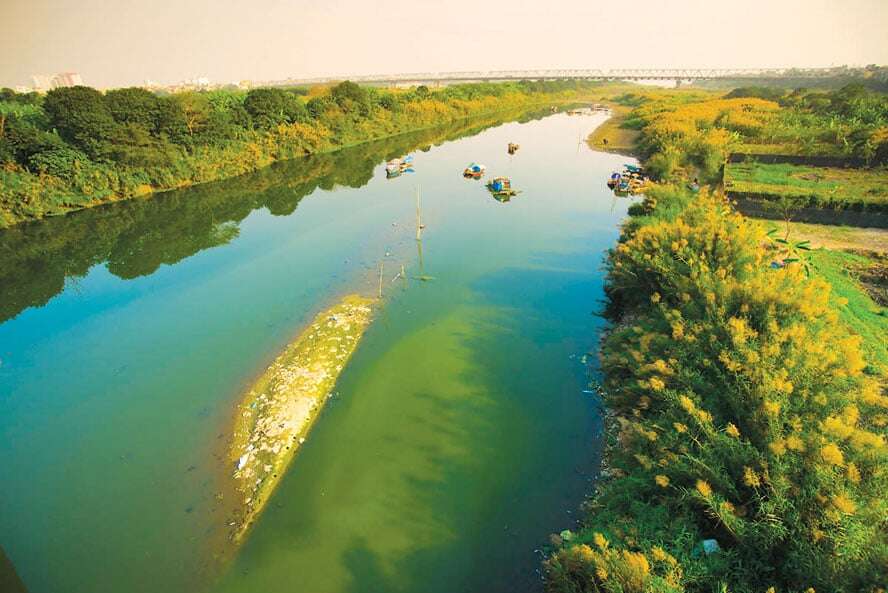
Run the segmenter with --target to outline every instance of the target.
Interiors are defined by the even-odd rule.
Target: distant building
[[[189,89],[204,89],[210,87],[210,80],[205,77],[193,77],[195,78],[188,79],[181,82],[179,86]]]
[[[82,78],[79,73],[73,72],[64,72],[53,75],[39,74],[32,75],[33,90],[40,92],[45,92],[55,88],[77,86],[83,84]]]
[[[53,89],[53,77],[49,75],[36,74],[31,77],[33,84],[33,90],[40,92],[44,92]]]
[[[80,74],[75,72],[66,72],[57,74],[53,78],[53,88],[67,87],[78,86],[83,84]]]

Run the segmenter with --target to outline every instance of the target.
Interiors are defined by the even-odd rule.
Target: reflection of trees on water
[[[474,134],[506,121],[528,121],[542,117],[544,113],[511,113],[488,118],[477,118],[450,125],[372,142],[334,152],[276,164],[251,174],[224,181],[166,193],[144,200],[132,200],[72,213],[66,216],[15,226],[0,233],[0,322],[10,319],[27,307],[43,305],[65,288],[66,283],[85,276],[93,265],[104,264],[111,273],[123,279],[131,279],[152,274],[163,264],[172,264],[206,249],[226,244],[238,236],[240,222],[256,209],[267,208],[272,215],[283,216],[293,214],[302,198],[318,189],[330,190],[338,186],[361,188],[372,179],[375,166],[417,148],[428,150],[432,145]]]

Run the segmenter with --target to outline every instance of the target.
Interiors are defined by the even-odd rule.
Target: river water
[[[580,142],[604,117],[555,115],[505,122],[483,121],[410,135],[278,165],[252,175],[26,225],[0,232],[0,545],[31,593],[163,592],[513,592],[539,589],[539,551],[550,534],[572,526],[597,465],[601,420],[594,396],[584,393],[603,321],[593,314],[601,308],[604,251],[614,243],[629,202],[612,196],[603,181],[626,157],[592,151]],[[230,470],[224,456],[234,408],[244,389],[315,314],[348,292],[377,293],[382,261],[384,303],[304,446],[240,550],[227,544],[223,497]],[[480,182],[461,178],[461,171],[471,160],[486,163],[490,175],[508,175],[521,193],[505,204],[493,199]],[[412,150],[416,171],[386,180],[383,161]],[[426,228],[416,241],[416,192]],[[510,140],[522,146],[512,157],[505,150]],[[408,280],[391,280],[404,265]]]

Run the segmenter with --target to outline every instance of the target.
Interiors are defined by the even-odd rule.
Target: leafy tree
[[[0,101],[10,102],[25,105],[39,105],[41,101],[40,95],[36,92],[18,93],[9,88],[2,88],[0,91]]]
[[[181,104],[173,95],[165,97],[159,97],[156,128],[158,134],[179,145],[187,145],[191,143],[191,138],[185,113]]]
[[[330,100],[326,97],[318,96],[310,99],[306,104],[306,108],[310,116],[315,119],[320,118],[326,111],[330,104]]]
[[[298,121],[304,121],[307,117],[306,108],[298,97],[282,89],[272,88],[261,88],[251,90],[247,95],[244,103],[244,107],[255,125],[264,129],[270,129],[285,123],[294,123]]]
[[[372,110],[371,94],[368,90],[353,82],[349,81],[345,81],[333,87],[330,92],[331,99],[345,112],[352,112],[356,111],[363,116],[369,116]]]
[[[7,119],[2,138],[0,138],[5,146],[6,160],[11,156],[16,162],[25,167],[30,167],[30,160],[32,156],[38,153],[56,148],[66,146],[59,136],[42,130],[26,119],[13,116]]]
[[[136,124],[141,126],[146,130],[153,133],[157,128],[158,113],[160,108],[160,99],[152,93],[142,88],[134,87],[108,91],[105,96],[105,100],[112,115],[119,124]]]
[[[397,97],[390,93],[388,93],[381,96],[379,100],[379,105],[383,108],[389,111],[394,112],[400,111],[401,106],[399,101]]]
[[[142,125],[135,123],[130,123],[120,127],[114,140],[111,156],[113,160],[127,166],[136,167],[156,167],[170,164],[175,153],[166,138],[159,138],[149,133]]]
[[[218,144],[238,137],[249,126],[250,118],[244,107],[238,104],[230,110],[213,108],[204,126],[197,136],[199,142],[207,144]]]
[[[76,86],[54,89],[48,92],[45,98],[43,107],[49,119],[50,125],[55,128],[61,137],[94,158],[104,158],[108,152],[108,144],[115,133],[116,123],[101,93],[92,88],[84,86]]]
[[[34,104],[26,103],[0,101],[0,138],[3,134],[3,126],[6,120],[14,117],[22,121],[25,121],[34,126],[44,130],[48,129],[49,123],[45,113],[40,106]]]
[[[756,86],[744,87],[734,89],[724,97],[727,98],[758,98],[777,102],[782,98],[784,93],[781,89],[775,88]]]
[[[252,119],[242,103],[237,103],[239,104],[232,105],[227,111],[232,124],[246,130],[252,128]]]
[[[223,128],[221,136],[227,138],[238,137],[242,131],[252,128],[252,121],[244,106],[246,94],[236,89],[236,91],[212,91],[207,94],[213,112],[209,126],[213,131],[211,135],[220,136],[220,128]]]
[[[28,168],[33,171],[51,175],[65,179],[70,179],[74,175],[78,168],[88,164],[90,159],[82,152],[66,145],[56,145],[29,156]]]
[[[209,119],[211,111],[210,103],[208,98],[205,94],[196,92],[186,92],[173,95],[172,100],[180,107],[182,119],[187,130],[188,134],[191,138],[205,126]]]
[[[345,81],[338,84],[331,89],[330,95],[340,106],[344,105],[346,101],[352,101],[356,103],[366,103],[368,99],[368,93],[362,86],[350,81]]]

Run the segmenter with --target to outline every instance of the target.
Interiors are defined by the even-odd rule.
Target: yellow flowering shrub
[[[679,593],[685,590],[681,587],[682,571],[675,558],[659,546],[652,546],[649,551],[608,548],[600,546],[596,549],[586,544],[576,544],[562,548],[547,560],[546,568],[552,590],[552,585],[564,584],[563,591],[576,591],[581,589],[567,588],[569,583],[584,583],[585,590],[612,593]]]
[[[793,266],[773,270],[759,225],[741,218],[721,199],[704,191],[694,195],[672,187],[654,186],[642,211],[627,223],[618,248],[611,251],[608,262],[608,314],[616,323],[602,345],[601,358],[605,404],[619,417],[631,417],[632,429],[622,431],[619,444],[608,448],[609,463],[621,476],[602,485],[587,519],[591,529],[610,532],[609,552],[653,550],[655,545],[672,554],[684,572],[696,574],[694,590],[710,590],[725,582],[730,590],[763,591],[775,584],[780,591],[823,590],[871,590],[888,561],[884,530],[888,507],[888,438],[886,432],[888,402],[881,378],[868,376],[859,338],[842,325],[830,297],[830,284]],[[717,569],[693,551],[696,541],[716,538],[730,567]],[[571,583],[597,583],[554,591],[602,591],[620,570],[600,563],[610,576],[603,582],[590,570]],[[649,551],[650,567],[661,565]]]
[[[679,165],[690,165],[700,170],[706,176],[716,179],[728,155],[746,137],[757,137],[773,118],[779,107],[775,102],[754,98],[714,98],[690,101],[680,104],[656,97],[651,101],[636,108],[633,112],[633,118],[642,124],[641,148],[644,153],[650,155],[646,165],[658,176],[667,180]]]
[[[710,485],[706,481],[702,480],[697,480],[695,488],[700,495],[706,498],[712,495],[712,490]]]

